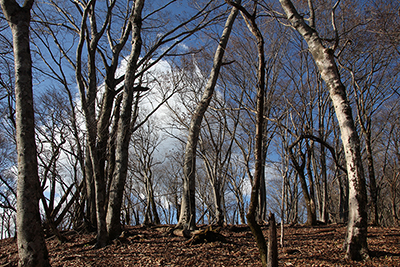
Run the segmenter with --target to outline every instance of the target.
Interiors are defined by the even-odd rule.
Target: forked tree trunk
[[[147,197],[147,203],[145,217],[144,224],[147,225],[154,223],[154,224],[158,225],[160,224],[160,220],[158,214],[157,208],[155,200],[153,187],[152,180],[152,173],[150,169],[148,169],[144,175],[145,185]]]
[[[367,234],[366,190],[360,150],[360,143],[352,115],[352,111],[346,95],[346,90],[340,79],[340,77],[332,50],[324,47],[319,36],[315,29],[306,24],[302,16],[300,16],[290,0],[279,0],[291,24],[303,37],[307,43],[310,51],[318,67],[321,76],[329,89],[331,99],[333,103],[341,132],[341,137],[345,153],[349,186],[349,218],[345,244],[346,252],[346,256],[353,260],[359,260],[368,258]]]
[[[139,58],[142,46],[141,32],[142,26],[142,12],[144,4],[144,0],[135,0],[133,14],[131,18],[132,22],[132,46],[130,56],[128,60],[123,89],[123,95],[120,118],[118,124],[116,144],[116,151],[115,168],[110,188],[106,221],[107,225],[108,239],[114,239],[120,235],[121,231],[121,225],[120,218],[125,182],[127,174],[129,141],[131,136],[131,123],[133,98],[135,89],[134,85],[137,66],[137,62]]]
[[[311,168],[313,153],[314,146],[308,144],[308,141],[306,141],[307,153],[307,160],[306,167],[308,176],[309,194],[311,218],[311,225],[316,225],[317,221],[316,207],[315,198],[314,181],[313,176],[313,172]]]
[[[192,117],[189,129],[188,139],[186,144],[184,160],[183,174],[183,188],[180,214],[178,223],[175,227],[180,228],[193,230],[196,226],[195,195],[195,184],[196,162],[196,155],[197,145],[203,118],[212,98],[222,63],[223,56],[227,45],[233,24],[238,12],[237,8],[233,8],[227,19],[219,44],[214,56],[213,66],[202,97]]]
[[[303,193],[303,196],[306,203],[307,215],[307,220],[306,225],[309,226],[316,225],[316,210],[314,201],[312,196],[309,192],[304,169],[305,171],[306,159],[304,153],[300,152],[301,154],[301,158],[302,162],[300,165],[292,151],[293,147],[298,144],[299,137],[293,144],[288,147],[289,154],[291,158],[293,164],[295,168],[299,178],[301,185]],[[311,189],[310,187],[310,191],[311,193]]]
[[[81,100],[81,106],[83,110],[85,118],[85,124],[87,132],[88,156],[85,158],[90,161],[91,171],[94,179],[87,179],[88,182],[94,182],[94,192],[96,217],[97,235],[97,247],[101,247],[106,245],[107,234],[105,222],[105,212],[104,208],[105,198],[105,185],[104,178],[99,175],[103,172],[99,169],[96,148],[96,137],[97,133],[96,118],[96,111],[95,102],[97,90],[97,82],[96,57],[97,45],[101,35],[97,33],[96,27],[92,27],[92,39],[90,39],[89,44],[87,63],[88,68],[87,73],[88,78],[86,83],[82,69],[83,59],[82,61],[84,44],[87,40],[86,35],[87,31],[87,20],[89,19],[93,26],[94,15],[92,11],[96,1],[90,1],[83,10],[82,15],[82,21],[80,31],[80,37],[77,47],[75,73]],[[86,187],[89,188],[89,183]]]
[[[17,237],[19,260],[19,266],[50,266],[39,210],[39,199],[42,194],[39,182],[35,137],[35,132],[32,83],[32,63],[30,49],[30,41],[29,30],[31,17],[30,12],[34,2],[33,0],[27,0],[22,7],[14,0],[1,0],[1,5],[3,12],[11,29],[13,37],[14,62],[15,66],[15,88],[16,110],[16,134],[18,161],[17,209]]]

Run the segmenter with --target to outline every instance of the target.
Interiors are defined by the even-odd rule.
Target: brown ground
[[[125,237],[119,239],[103,249],[94,249],[92,243],[94,236],[74,233],[68,233],[66,243],[60,244],[52,238],[48,238],[47,242],[52,266],[105,266],[109,267],[118,266],[261,266],[258,251],[251,233],[246,226],[240,226],[229,229],[225,228],[221,232],[226,238],[225,242],[220,241],[195,245],[189,245],[185,238],[168,235],[154,228],[134,227],[127,229]],[[329,226],[307,227],[300,226],[285,228],[286,244],[287,248],[283,249],[279,248],[279,266],[400,266],[400,228],[391,228],[369,227],[368,232],[368,242],[371,253],[371,260],[364,262],[355,262],[344,259],[344,254],[342,250],[345,231],[345,227],[340,225],[327,225]],[[17,266],[17,249],[15,240],[11,239],[0,240],[0,267],[9,266]],[[264,231],[266,236],[267,227]]]

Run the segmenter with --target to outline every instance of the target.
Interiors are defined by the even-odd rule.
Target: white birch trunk
[[[366,195],[365,180],[362,165],[362,161],[360,151],[360,143],[353,119],[352,111],[346,95],[346,90],[340,79],[339,72],[334,58],[333,51],[324,47],[320,39],[316,30],[307,25],[302,17],[298,13],[290,0],[279,0],[291,24],[303,37],[307,43],[310,51],[318,67],[322,78],[329,89],[331,99],[333,103],[340,128],[342,141],[345,153],[349,185],[349,217],[347,233],[345,242],[346,256],[351,259],[358,260],[368,258],[367,237],[367,226]]]

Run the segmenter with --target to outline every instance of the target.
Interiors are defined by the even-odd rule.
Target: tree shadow
[[[395,256],[400,257],[400,253],[395,253],[384,251],[371,250],[370,253],[369,252],[371,258],[377,258],[384,257]]]

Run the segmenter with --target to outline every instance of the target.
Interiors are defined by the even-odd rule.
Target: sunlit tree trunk
[[[49,260],[42,227],[39,209],[39,199],[42,194],[42,190],[39,183],[37,157],[36,150],[32,82],[32,63],[30,49],[30,40],[29,31],[31,16],[30,14],[34,1],[30,0],[25,1],[22,7],[15,0],[1,0],[1,5],[3,12],[11,29],[13,37],[13,42],[15,73],[16,127],[16,138],[17,144],[18,166],[17,205],[17,238],[19,261],[19,266],[50,266]]]
[[[349,186],[349,219],[345,243],[346,253],[347,257],[354,260],[368,259],[367,234],[366,190],[360,150],[360,143],[354,122],[351,108],[346,94],[346,90],[340,79],[340,77],[334,57],[334,51],[324,47],[316,30],[305,23],[304,18],[300,16],[290,0],[279,0],[291,24],[303,37],[308,44],[309,49],[318,67],[321,76],[329,89],[330,95],[341,131],[341,137],[345,153]]]
[[[189,128],[189,132],[185,150],[183,173],[183,186],[181,206],[180,214],[178,223],[176,227],[191,230],[195,229],[196,218],[195,205],[195,184],[196,162],[196,153],[202,120],[212,98],[222,63],[223,56],[227,45],[233,24],[238,12],[235,7],[232,10],[227,20],[217,49],[214,56],[213,66],[201,100],[193,114]]]

